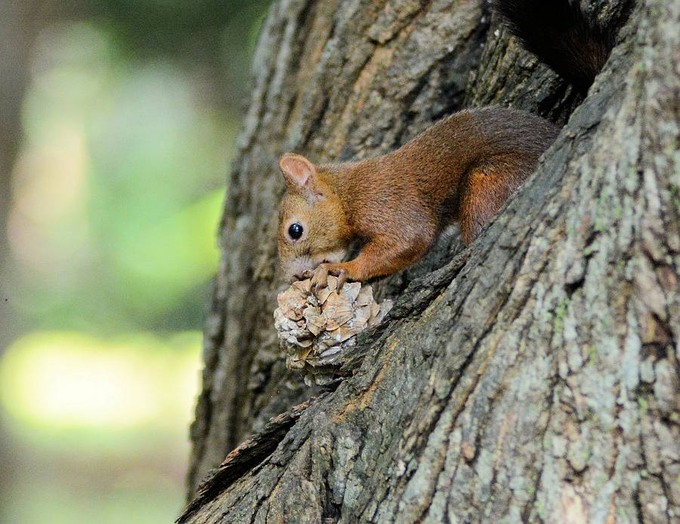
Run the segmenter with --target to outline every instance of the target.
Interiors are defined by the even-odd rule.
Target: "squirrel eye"
[[[288,232],[289,236],[294,240],[298,240],[302,236],[303,232],[303,226],[298,223],[294,223],[289,227]]]

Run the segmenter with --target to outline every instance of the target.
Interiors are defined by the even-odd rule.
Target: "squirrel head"
[[[347,256],[351,239],[351,230],[341,201],[338,195],[329,184],[323,170],[318,168],[303,156],[291,153],[285,153],[280,160],[279,165],[285,180],[287,189],[281,202],[279,214],[278,248],[282,269],[287,280],[293,280],[300,277],[305,271],[314,269],[320,264],[326,262],[334,263],[340,262]]]

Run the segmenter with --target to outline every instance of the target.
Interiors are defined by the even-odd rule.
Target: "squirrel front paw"
[[[317,290],[327,286],[328,270],[321,263],[313,272],[311,277],[312,289]]]
[[[314,271],[312,278],[312,285],[315,290],[317,290],[327,286],[328,275],[332,275],[338,277],[337,290],[341,289],[344,284],[348,279],[349,275],[346,269],[341,264],[321,263]]]

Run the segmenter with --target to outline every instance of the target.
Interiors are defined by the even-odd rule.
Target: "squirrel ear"
[[[286,153],[280,158],[279,166],[287,184],[294,188],[302,188],[309,185],[316,175],[316,168],[311,162],[304,157],[300,155],[292,153]]]

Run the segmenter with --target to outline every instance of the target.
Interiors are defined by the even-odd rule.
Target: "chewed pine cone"
[[[367,328],[378,324],[384,317],[392,306],[392,302],[387,300],[380,304],[374,301],[372,287],[368,284],[363,285],[358,282],[345,283],[341,289],[337,290],[338,278],[329,275],[326,287],[314,291],[310,279],[294,282],[289,288],[278,295],[278,307],[274,313],[275,323],[281,347],[288,353],[287,364],[288,369],[303,369],[308,365],[313,367],[328,366],[343,349],[355,344],[355,335]]]

